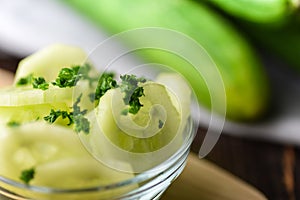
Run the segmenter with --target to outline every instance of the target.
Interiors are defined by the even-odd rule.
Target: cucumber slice
[[[94,103],[90,101],[89,96],[94,90],[95,86],[91,86],[87,80],[82,80],[77,82],[76,86],[71,88],[61,88],[51,85],[50,84],[49,89],[45,90],[38,89],[34,89],[28,86],[24,87],[11,87],[0,90],[0,107],[7,106],[24,106],[28,105],[49,104],[65,103],[68,107],[72,107],[77,98],[81,95],[82,97],[80,103],[81,108],[90,110],[94,107]]]
[[[57,103],[53,104],[39,104],[35,105],[15,106],[0,106],[0,125],[5,125],[10,122],[24,123],[32,121],[41,120],[50,113],[51,109],[56,110],[64,110],[68,111],[69,107],[64,103]],[[66,124],[69,122],[66,120],[68,119],[64,120],[60,118],[55,122],[61,124]]]
[[[126,151],[138,153],[144,153],[156,151],[169,143],[176,135],[181,121],[181,117],[177,109],[173,104],[170,96],[166,89],[163,85],[155,83],[147,83],[142,86],[144,89],[144,96],[140,98],[140,101],[143,106],[138,113],[134,115],[130,113],[126,116],[121,113],[126,107],[123,101],[123,95],[119,89],[112,90],[109,94],[105,96],[101,99],[98,107],[97,120],[104,134],[113,144]]]
[[[160,83],[164,85],[168,88],[168,92],[171,98],[173,103],[179,111],[181,109],[182,118],[182,122],[185,123],[190,115],[191,115],[192,93],[193,95],[191,88],[186,80],[180,75],[176,73],[160,73],[156,78],[155,82],[156,82]],[[171,97],[173,97],[170,93],[171,90],[173,94],[176,94],[176,97],[180,100],[178,101],[175,99]],[[179,101],[182,104],[178,105]],[[199,114],[199,111],[194,113]],[[184,128],[185,125],[180,126]],[[197,108],[192,108],[195,109]]]
[[[20,172],[24,169],[41,164],[46,163],[70,156],[76,155],[81,156],[86,154],[79,141],[72,129],[54,125],[41,121],[36,121],[38,122],[27,123],[18,127],[14,127],[0,126],[1,130],[0,134],[1,138],[0,143],[0,164],[1,162],[0,171],[1,175],[17,180],[19,180]]]
[[[99,186],[103,185],[103,186],[125,180],[135,176],[131,173],[123,173],[109,168],[88,155],[81,157],[74,155],[74,157],[70,157],[58,160],[40,165],[36,168],[36,173],[37,175],[35,179],[33,179],[31,184],[36,185],[45,185],[51,187],[70,189],[92,187]],[[56,181],[62,178],[63,177],[63,181]]]
[[[172,102],[176,107],[180,111],[182,120],[181,121],[180,128],[179,132],[183,132],[186,127],[186,126],[188,126],[187,122],[191,116],[193,118],[194,126],[198,126],[200,117],[199,114],[200,113],[199,109],[198,104],[196,106],[192,106],[192,97],[197,103],[195,93],[193,93],[192,88],[185,79],[185,78],[177,73],[170,73],[164,72],[166,73],[161,73],[157,76],[155,81],[164,85],[168,88],[168,92],[169,94],[171,90],[173,94],[176,94],[176,99],[170,94]],[[190,112],[193,110],[193,113]],[[180,105],[177,104],[180,103]]]
[[[82,49],[77,47],[59,44],[54,44],[56,45],[51,45],[41,50],[40,50],[33,54],[20,61],[15,75],[14,84],[21,78],[25,77],[31,74],[35,77],[44,77],[48,81],[53,81],[57,76],[59,71],[64,67],[69,67],[73,65],[83,64],[86,61],[87,57],[86,53]]]
[[[56,103],[64,102],[68,105],[72,105],[72,96],[73,88],[60,88],[53,86],[49,86],[49,89],[45,90],[38,89],[34,89],[29,87],[12,87],[4,89],[0,91],[0,106],[16,106],[33,105],[37,104]]]
[[[63,127],[52,125],[42,122],[33,122],[17,127],[12,128],[0,126],[1,131],[0,134],[0,174],[14,180],[19,181],[19,177],[22,170],[27,169],[31,167],[35,167],[36,171],[35,177],[31,183],[33,185],[60,188],[80,188],[110,184],[133,177],[134,174],[122,173],[109,168],[96,161],[85,149],[80,142],[76,134],[71,129]]]
[[[89,113],[87,117],[91,123],[90,135],[79,134],[81,140],[94,157],[106,165],[121,171],[139,173],[152,168],[163,162],[173,155],[182,145],[185,140],[192,134],[191,130],[192,120],[186,118],[184,123],[181,122],[182,118],[182,102],[174,93],[162,85],[157,83],[148,82],[143,85],[145,96],[139,100],[144,105],[140,110],[137,115],[131,115],[123,116],[121,113],[125,106],[122,100],[122,95],[118,89],[112,89],[105,93],[101,98],[98,106],[94,111]],[[153,127],[154,123],[158,127],[157,119],[160,119],[164,122],[159,131]],[[162,109],[162,111],[158,111],[155,109]],[[132,133],[127,131],[131,129]],[[149,133],[149,130],[155,131]],[[177,102],[175,107],[174,101]],[[129,169],[128,162],[131,166]]]

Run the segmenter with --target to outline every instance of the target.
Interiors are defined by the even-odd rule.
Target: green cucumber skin
[[[299,7],[299,0],[207,0],[207,2],[213,4],[223,10],[229,14],[241,19],[242,19],[258,23],[277,23],[280,21],[286,21],[284,20]]]
[[[268,81],[261,65],[248,44],[230,24],[226,21],[201,4],[195,2],[182,0],[166,0],[162,1],[148,0],[131,1],[117,0],[63,0],[73,6],[83,13],[101,27],[105,28],[109,33],[114,34],[131,29],[145,27],[161,27],[175,30],[187,35],[203,46],[210,55],[218,67],[224,82],[227,98],[227,117],[237,120],[252,120],[262,115],[267,106],[269,94]],[[210,107],[210,96],[204,83],[199,76],[195,76],[193,71],[184,63],[178,64],[176,60],[171,59],[168,55],[154,53],[150,51],[143,54],[143,58],[147,59],[153,62],[163,63],[173,67],[184,75],[191,83],[201,104]]]
[[[241,25],[247,33],[253,40],[255,42],[263,47],[268,51],[273,53],[280,58],[286,62],[289,66],[293,68],[300,73],[300,59],[299,61],[300,55],[300,23],[299,19],[295,20],[291,20],[283,26],[279,27],[267,27],[256,24],[246,24],[242,22]]]

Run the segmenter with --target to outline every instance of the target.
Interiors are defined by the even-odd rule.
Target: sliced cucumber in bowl
[[[80,139],[88,150],[96,159],[112,168],[122,171],[139,173],[150,169],[158,165],[176,153],[191,134],[190,130],[192,121],[190,115],[190,108],[187,110],[187,102],[191,101],[191,92],[187,91],[183,92],[175,88],[171,89],[161,84],[153,82],[146,82],[143,86],[145,95],[140,99],[143,106],[136,116],[129,114],[125,116],[121,112],[126,107],[122,101],[122,95],[118,89],[111,89],[101,97],[98,107],[87,115],[91,125],[91,130],[89,135],[79,134]],[[164,110],[160,111],[151,112],[152,108]],[[159,130],[153,129],[153,121]],[[146,131],[150,130],[157,131],[153,134]],[[162,124],[160,125],[157,119],[161,119]],[[132,167],[127,167],[129,163]],[[128,127],[128,124],[134,124]],[[190,95],[181,95],[186,94]]]
[[[18,181],[22,170],[27,169],[34,166],[36,170],[36,177],[31,181],[31,185],[73,189],[81,187],[88,187],[106,184],[111,184],[118,181],[134,177],[129,173],[122,173],[109,168],[96,161],[86,150],[81,144],[80,140],[72,129],[55,125],[51,125],[45,122],[32,122],[15,127],[10,127],[0,126],[1,130],[0,137],[0,175]],[[67,181],[58,181],[63,177]],[[94,180],[90,179],[94,176]],[[101,178],[106,177],[105,180]]]

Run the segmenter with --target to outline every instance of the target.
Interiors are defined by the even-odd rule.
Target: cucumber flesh
[[[80,104],[82,110],[85,109],[91,110],[94,106],[94,103],[90,99],[88,95],[94,92],[95,86],[91,86],[87,80],[82,80],[77,82],[76,86],[71,88],[70,87],[66,88],[60,88],[56,86],[50,85],[47,90],[35,89],[29,86],[23,87],[11,87],[0,90],[0,107],[7,107],[26,106],[42,104],[66,104],[68,108],[72,107],[77,98],[81,95],[81,99]]]
[[[29,122],[34,121],[41,120],[50,113],[51,109],[56,110],[62,110],[69,111],[69,107],[64,103],[54,103],[50,104],[39,104],[35,105],[13,106],[0,106],[0,125],[5,125],[9,123],[9,122],[13,122],[20,123],[20,124]],[[66,124],[68,123],[67,119],[64,120],[60,118],[54,123],[62,124]]]
[[[68,105],[72,105],[72,96],[73,88],[59,88],[53,86],[46,90],[35,89],[28,87],[13,87],[3,90],[1,90],[0,95],[0,106],[18,106],[33,105],[37,104],[54,103],[64,102]]]
[[[184,103],[171,91],[164,86],[158,83],[146,82],[143,86],[145,96],[139,100],[144,105],[135,116],[128,115],[124,116],[120,113],[124,107],[124,103],[122,103],[122,95],[120,95],[119,89],[112,89],[105,93],[101,98],[98,106],[94,111],[89,113],[87,117],[92,127],[89,135],[79,134],[81,140],[90,153],[97,159],[106,165],[121,171],[133,172],[137,173],[142,172],[156,166],[164,161],[174,154],[182,145],[185,138],[192,134],[184,128],[190,125],[187,118],[183,120],[182,108]],[[153,122],[158,127],[157,118],[165,120],[160,130],[151,127]],[[128,124],[121,124],[126,122],[135,123],[135,126],[131,126],[131,130],[124,128]],[[156,111],[151,114],[151,109],[155,105],[160,105],[154,109],[162,109],[165,111]],[[154,131],[158,131],[153,134],[146,131]],[[174,100],[176,100],[178,106],[175,106]],[[129,118],[124,120],[122,117]],[[127,167],[130,163],[130,168]]]
[[[112,90],[107,95],[103,96],[97,109],[97,120],[104,134],[113,144],[126,151],[138,153],[144,153],[156,151],[166,145],[176,136],[181,120],[181,116],[174,105],[166,89],[163,85],[155,83],[149,83],[142,86],[144,89],[145,96],[140,98],[141,104],[144,105],[136,115],[129,114],[125,116],[121,114],[121,111],[125,109],[125,105],[123,102],[122,95],[119,89]],[[163,123],[163,127],[159,129],[159,120]],[[150,109],[154,109],[155,110],[151,113]],[[149,131],[154,131],[154,133],[149,133]],[[161,107],[153,107],[158,105]],[[137,126],[141,129],[135,127]]]
[[[173,97],[170,93],[171,90],[173,94],[175,94],[178,99],[180,99],[181,104],[181,108],[179,104],[178,106],[178,101],[176,101],[176,99],[172,99],[173,104],[177,107],[177,111],[181,109],[183,119],[187,119],[188,117],[191,113],[191,104],[192,90],[190,86],[186,80],[181,76],[179,74],[173,73],[160,73],[156,78],[155,82],[161,83],[162,84],[169,89],[167,90],[169,93],[170,97]]]
[[[1,137],[0,144],[0,174],[14,180],[19,181],[19,176],[22,170],[32,167],[36,167],[36,176],[31,183],[32,185],[52,187],[63,188],[80,188],[94,186],[98,186],[104,184],[111,184],[115,182],[132,178],[133,174],[119,172],[109,168],[96,161],[86,150],[81,144],[79,139],[76,134],[71,129],[42,122],[33,122],[16,127],[10,127],[0,126],[1,131],[0,136]],[[63,177],[64,181],[58,181],[62,179]]]

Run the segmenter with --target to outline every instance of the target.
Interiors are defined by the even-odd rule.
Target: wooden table
[[[268,199],[277,200],[289,200],[300,199],[300,171],[296,169],[300,168],[300,151],[298,147],[291,146],[269,142],[259,141],[243,138],[235,137],[224,134],[222,134],[217,144],[212,151],[206,158],[251,184],[263,193],[265,194]],[[14,71],[20,58],[11,56],[0,52],[0,67],[12,71]],[[198,134],[192,146],[192,151],[198,152],[202,140],[202,136],[205,132],[205,128],[199,128]]]
[[[222,134],[218,142],[212,151],[206,158],[244,180],[252,185],[262,192],[268,199],[275,200],[291,200],[300,199],[300,151],[297,147],[250,139],[234,137],[224,134]],[[193,151],[198,152],[200,142],[202,139],[199,135],[195,139],[192,149]],[[200,132],[204,130],[199,129]]]

